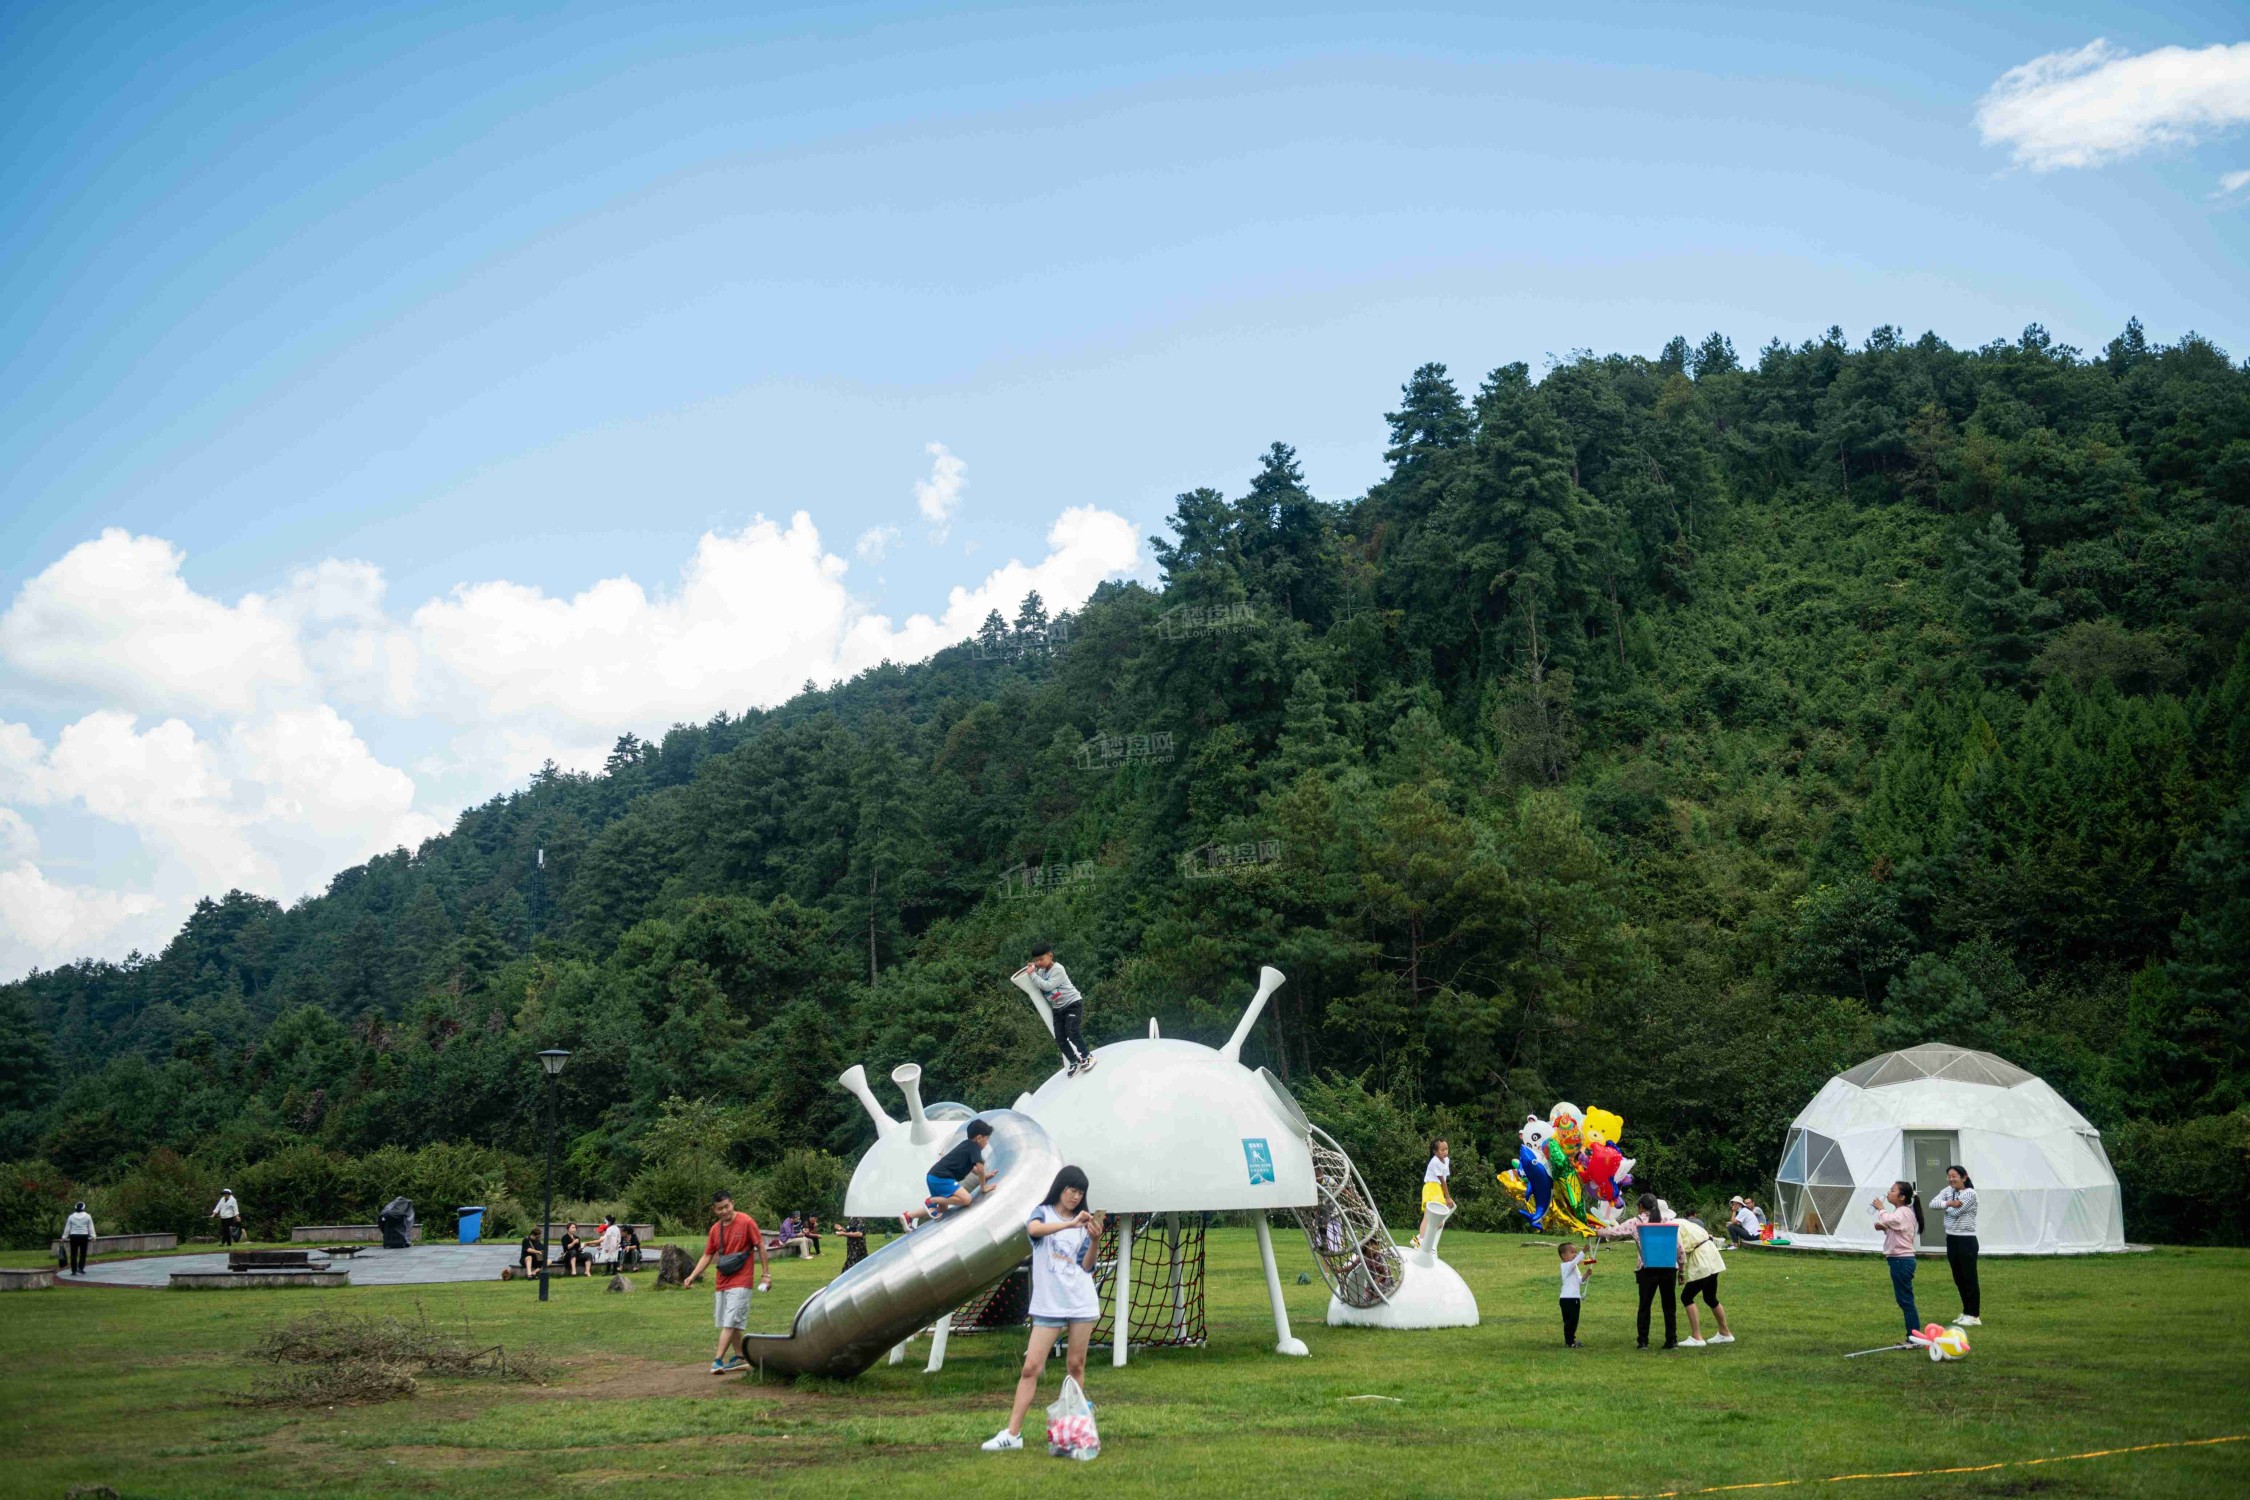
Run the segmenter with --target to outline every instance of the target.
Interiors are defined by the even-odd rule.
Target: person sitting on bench
[[[545,1247],[540,1233],[536,1229],[526,1233],[520,1245],[519,1267],[527,1276],[534,1275],[546,1266]]]

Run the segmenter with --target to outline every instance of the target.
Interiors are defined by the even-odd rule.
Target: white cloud
[[[935,539],[943,541],[960,506],[962,492],[966,486],[966,462],[950,452],[943,443],[933,441],[926,445],[926,452],[934,458],[930,479],[915,481],[914,490],[919,511],[933,526]]]
[[[2219,186],[2213,197],[2228,197],[2250,185],[2250,170],[2239,170],[2223,174],[2219,181]]]
[[[0,721],[0,965],[7,972],[127,945],[160,946],[196,897],[237,887],[286,901],[321,887],[336,870],[442,831],[422,790],[437,780],[478,797],[520,780],[548,757],[571,769],[597,769],[616,735],[784,701],[808,678],[831,683],[885,660],[914,661],[971,635],[991,608],[1009,616],[1032,589],[1055,611],[1076,607],[1104,580],[1140,569],[1138,530],[1119,514],[1081,506],[1055,520],[1044,557],[991,570],[978,585],[952,588],[944,612],[895,621],[856,602],[808,515],[702,535],[673,588],[653,591],[619,575],[562,598],[507,579],[464,584],[399,618],[388,610],[380,569],[334,558],[296,572],[282,590],[229,603],[198,593],[182,578],[183,555],[166,540],[108,530],[30,580],[0,620],[0,682],[34,683],[74,706],[47,738],[28,724]],[[384,762],[332,700],[354,703],[361,723],[443,747],[415,757],[413,774]],[[146,859],[136,863],[85,847],[86,819],[131,832]],[[957,504],[961,466],[936,446],[937,478]]]
[[[879,526],[864,531],[855,543],[855,554],[864,561],[875,563],[881,562],[889,550],[900,538],[899,528],[890,526]]]
[[[2172,45],[2132,55],[2100,38],[2077,51],[2043,55],[2005,73],[1981,100],[1976,118],[1986,144],[2009,146],[2016,161],[2036,171],[2103,165],[2154,148],[2191,144],[2250,122],[2250,42],[2192,50]]]
[[[138,934],[137,947],[153,948],[176,922],[162,899],[146,893],[110,891],[61,884],[51,880],[26,858],[10,863],[0,862],[0,971],[15,977],[33,966],[57,964],[99,950],[117,948],[121,934]]]
[[[312,683],[291,617],[254,593],[230,607],[193,591],[179,574],[182,555],[169,542],[112,528],[76,548],[25,584],[0,622],[0,661],[23,678],[46,685],[93,691],[142,711],[245,711],[271,688],[302,689]]]
[[[24,818],[12,808],[0,806],[0,866],[35,858],[39,849],[39,840],[36,832]]]

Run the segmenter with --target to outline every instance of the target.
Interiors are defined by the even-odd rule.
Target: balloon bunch
[[[1534,1228],[1542,1228],[1550,1214],[1565,1228],[1591,1236],[1596,1226],[1615,1223],[1624,1192],[1631,1184],[1634,1160],[1623,1156],[1615,1144],[1622,1134],[1622,1116],[1600,1108],[1584,1111],[1566,1101],[1555,1105],[1546,1121],[1530,1115],[1520,1133],[1517,1166],[1498,1174],[1498,1181],[1508,1197]]]
[[[1926,1349],[1934,1362],[1965,1357],[1969,1351],[1969,1341],[1965,1330],[1959,1327],[1950,1327],[1931,1322],[1918,1332],[1909,1335],[1909,1342],[1914,1346]]]

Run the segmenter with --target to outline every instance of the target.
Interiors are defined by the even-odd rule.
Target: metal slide
[[[1032,1253],[1026,1224],[1064,1163],[1045,1130],[1027,1115],[1006,1109],[981,1112],[994,1131],[984,1154],[998,1182],[968,1209],[954,1211],[897,1239],[836,1278],[803,1302],[787,1335],[748,1335],[744,1352],[755,1365],[772,1372],[849,1378],[875,1364],[894,1346],[1002,1279]],[[963,1135],[958,1124],[932,1152],[933,1159]]]

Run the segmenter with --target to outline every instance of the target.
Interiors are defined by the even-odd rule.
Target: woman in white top
[[[1008,1426],[981,1445],[986,1452],[1022,1449],[1021,1428],[1056,1340],[1067,1331],[1066,1374],[1084,1387],[1086,1350],[1100,1310],[1093,1274],[1103,1230],[1103,1216],[1084,1210],[1089,1183],[1081,1168],[1066,1165],[1057,1174],[1044,1201],[1028,1222],[1027,1231],[1032,1241],[1032,1289],[1030,1309],[1033,1324]]]
[[[1419,1248],[1428,1230],[1428,1208],[1434,1202],[1442,1202],[1450,1212],[1455,1206],[1450,1194],[1449,1180],[1450,1176],[1449,1143],[1442,1138],[1431,1142],[1431,1154],[1426,1165],[1421,1199],[1422,1219],[1413,1243]]]
[[[1943,1210],[1947,1258],[1962,1304],[1962,1313],[1954,1322],[1960,1326],[1980,1326],[1981,1298],[1978,1269],[1979,1243],[1977,1237],[1978,1194],[1967,1171],[1955,1164],[1947,1170],[1948,1186],[1931,1199],[1931,1205]]]

